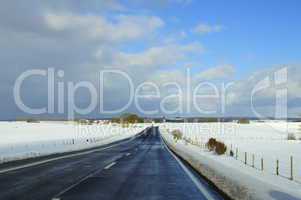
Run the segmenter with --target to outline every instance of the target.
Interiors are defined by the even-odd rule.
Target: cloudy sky
[[[220,0],[205,1],[191,0],[154,0],[150,1],[130,0],[45,0],[3,0],[0,7],[0,65],[2,70],[0,74],[0,95],[1,99],[0,110],[0,119],[14,119],[29,115],[17,105],[14,90],[18,78],[27,71],[33,69],[44,70],[55,69],[54,112],[37,115],[47,117],[66,117],[68,113],[68,106],[71,102],[79,108],[85,108],[91,104],[91,94],[87,88],[79,88],[73,96],[74,102],[70,98],[68,83],[76,84],[82,82],[89,82],[97,92],[97,106],[84,116],[93,117],[106,117],[114,115],[103,111],[116,110],[123,107],[129,102],[128,107],[120,112],[136,112],[151,116],[264,116],[274,116],[286,107],[283,97],[287,94],[287,111],[289,117],[301,116],[301,39],[300,12],[301,2],[297,0],[236,1]],[[47,77],[36,75],[27,78],[21,85],[20,96],[24,104],[32,108],[41,108],[48,105]],[[134,89],[124,75],[108,72],[104,77],[103,89],[100,93],[99,75],[102,70],[115,70],[125,73],[133,84]],[[143,96],[137,100],[140,102],[129,101],[131,93]],[[64,84],[63,97],[58,94],[58,82]],[[58,102],[64,102],[59,113]]]

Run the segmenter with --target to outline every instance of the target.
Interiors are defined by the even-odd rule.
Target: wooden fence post
[[[262,157],[261,162],[261,171],[264,171],[264,161]]]
[[[278,177],[279,173],[279,160],[277,158],[276,165],[276,174]]]
[[[247,165],[247,152],[245,152],[245,165]]]
[[[290,159],[291,171],[291,175],[290,180],[293,180],[293,156],[291,156]]]

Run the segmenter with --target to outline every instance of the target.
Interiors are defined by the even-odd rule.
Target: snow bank
[[[276,174],[276,163],[279,159],[279,171],[281,176],[285,178],[290,178],[290,157],[292,156],[294,161],[293,164],[294,165],[293,170],[294,180],[301,183],[301,140],[295,140],[291,141],[287,140],[288,133],[293,133],[298,137],[300,134],[301,123],[288,123],[279,121],[275,122],[254,122],[250,124],[224,123],[167,123],[159,127],[171,130],[178,129],[183,132],[185,138],[205,144],[209,138],[213,137],[227,144],[229,151],[231,148],[236,155],[236,149],[238,152],[238,158],[240,161],[244,161],[245,153],[247,153],[247,160],[249,165],[251,165],[253,155],[255,168],[260,169],[261,167],[261,159],[264,159],[264,170],[271,174]]]
[[[281,199],[282,200],[301,200],[301,184],[283,178],[272,175],[267,172],[263,172],[255,170],[232,158],[227,156],[218,156],[205,150],[202,150],[198,147],[190,144],[186,144],[182,141],[175,143],[171,135],[167,129],[161,127],[160,130],[165,141],[177,154],[188,162],[203,175],[213,182],[220,189],[233,199],[242,200],[258,199],[269,200]]]
[[[107,144],[131,137],[145,129],[147,125],[137,124],[127,128],[122,127],[119,125],[109,124],[81,125],[71,122],[45,122],[37,123],[15,122],[0,122],[0,163],[3,163],[11,161],[48,155],[58,153],[62,153],[87,149]]]

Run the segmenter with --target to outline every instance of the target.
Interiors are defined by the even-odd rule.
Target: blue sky
[[[301,2],[297,0],[290,0],[284,2],[280,0],[275,0],[233,1],[222,0],[220,1],[192,1],[181,6],[175,5],[166,8],[157,9],[150,13],[155,13],[159,16],[167,21],[167,26],[165,31],[169,33],[188,30],[200,23],[205,23],[211,25],[219,24],[225,27],[220,33],[213,33],[201,35],[194,34],[190,34],[186,41],[201,41],[206,48],[206,54],[199,61],[205,66],[212,66],[216,65],[220,62],[229,62],[237,66],[237,73],[245,75],[257,69],[268,66],[290,63],[298,63],[300,60],[300,49],[301,43],[300,36],[301,32],[300,19],[300,12]]]
[[[297,0],[282,1],[278,0],[253,1],[223,0],[206,1],[190,0],[156,0],[150,1],[126,0],[95,0],[87,1],[75,0],[23,1],[14,0],[3,2],[0,11],[0,63],[2,67],[0,94],[2,101],[0,119],[12,119],[29,115],[17,106],[13,93],[17,78],[25,72],[32,69],[46,70],[52,67],[55,71],[62,70],[65,76],[59,80],[64,82],[67,91],[67,82],[77,83],[83,81],[88,81],[98,89],[98,72],[105,69],[117,69],[127,73],[134,82],[135,87],[144,82],[152,82],[160,87],[161,98],[145,98],[142,102],[144,109],[157,108],[170,90],[163,88],[165,82],[175,81],[185,88],[183,92],[186,96],[189,91],[185,87],[185,71],[188,67],[192,73],[193,87],[204,80],[214,84],[226,84],[230,82],[234,84],[227,97],[229,101],[225,114],[218,111],[209,115],[237,116],[254,116],[250,106],[250,96],[255,86],[263,79],[267,77],[273,78],[276,72],[285,66],[288,73],[288,81],[286,85],[288,92],[288,116],[298,116],[301,111],[301,79],[298,75],[301,71],[300,66],[301,39],[300,12],[301,2]],[[22,99],[30,106],[35,108],[47,105],[47,81],[40,77],[30,77],[22,87]],[[108,108],[116,108],[126,103],[128,97],[126,83],[120,78],[112,77],[107,79],[104,104]],[[274,116],[275,94],[277,87],[272,84],[255,97],[259,111]],[[76,95],[75,101],[80,108],[89,105],[91,99],[84,87]],[[198,102],[207,108],[220,107],[221,101],[204,99]],[[197,116],[202,114],[195,110],[174,112],[173,115]],[[64,117],[68,114],[65,108],[64,113],[45,114],[42,116]],[[87,117],[103,117],[108,116],[95,110]],[[137,112],[137,106],[133,104],[123,112]],[[70,101],[65,93],[64,106],[68,105]],[[169,115],[160,110],[155,116]],[[168,103],[171,107],[176,105],[176,99]],[[184,100],[187,105],[193,102]],[[203,88],[205,93],[209,88]]]
[[[147,4],[147,10],[144,3],[136,5],[132,3],[128,4],[130,8],[129,13],[155,15],[161,17],[166,22],[166,26],[160,30],[160,34],[164,35],[169,34],[175,34],[184,32],[188,35],[177,42],[187,42],[200,41],[206,50],[203,56],[191,59],[200,64],[198,67],[201,70],[223,63],[230,63],[236,66],[237,74],[238,78],[246,76],[258,69],[271,67],[277,65],[294,64],[300,62],[300,49],[301,43],[300,36],[301,32],[300,19],[300,10],[301,2],[297,0],[291,0],[284,2],[280,0],[268,0],[262,1],[258,0],[250,1],[243,1],[235,0],[233,1],[222,0],[218,1],[188,1],[181,4],[171,4],[163,3],[163,5],[156,3],[153,5]],[[192,28],[202,23],[212,26],[217,25],[224,26],[220,32],[205,34],[196,34],[192,33]],[[133,46],[126,46],[125,49],[132,51],[140,50],[152,44],[140,43]]]

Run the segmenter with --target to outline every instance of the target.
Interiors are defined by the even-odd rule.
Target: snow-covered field
[[[300,133],[301,123],[289,123],[279,121],[275,122],[253,122],[249,124],[225,123],[168,123],[160,125],[161,132],[166,133],[165,136],[173,130],[177,129],[181,130],[185,137],[202,144],[205,144],[211,137],[216,138],[228,145],[228,150],[232,149],[235,155],[237,148],[239,156],[237,161],[235,158],[228,155],[218,156],[213,153],[199,147],[192,145],[187,145],[181,140],[179,145],[182,144],[192,150],[199,149],[200,154],[214,160],[227,167],[233,167],[233,171],[238,168],[242,171],[248,172],[250,175],[260,173],[260,177],[264,180],[266,179],[269,183],[276,183],[284,186],[290,183],[300,185],[301,189],[301,140],[296,140],[291,141],[287,140],[287,135],[293,133],[297,139],[300,137]],[[293,175],[294,181],[287,180],[290,176],[290,157],[293,156]],[[280,176],[276,176],[276,160],[279,160],[279,168]],[[243,164],[245,157],[245,152],[247,152],[247,157],[248,167]],[[261,172],[261,159],[264,159],[264,172]],[[254,162],[256,170],[251,167],[253,154],[255,159]],[[273,177],[272,179],[268,177]]]
[[[106,144],[131,137],[145,129],[147,125],[138,124],[125,128],[115,124],[106,124],[98,125],[100,124],[88,125],[80,125],[73,122],[44,122],[38,123],[16,122],[0,122],[0,163],[21,159],[28,158],[56,153],[60,153],[67,152],[89,148]]]

